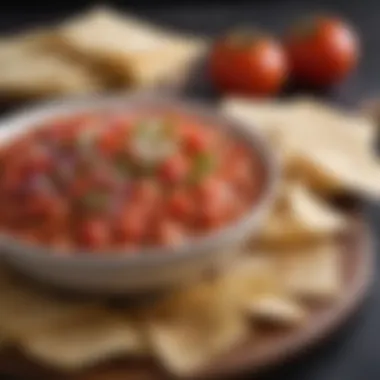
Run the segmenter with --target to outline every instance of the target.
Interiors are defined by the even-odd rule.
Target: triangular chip
[[[337,195],[343,193],[347,193],[359,195],[375,199],[380,198],[380,161],[374,155],[353,150],[344,154],[337,150],[321,147],[311,150],[306,153],[304,149],[298,149],[298,164],[303,173],[303,178],[317,191],[323,194],[332,195]]]
[[[283,326],[296,325],[302,322],[306,316],[305,310],[296,302],[283,292],[282,282],[279,279],[275,262],[274,257],[266,253],[258,253],[240,258],[235,264],[231,266],[223,279],[225,291],[230,293],[234,303],[237,303],[243,312],[247,312],[251,317],[261,322],[267,322]]]
[[[274,131],[277,130],[283,119],[289,111],[289,110],[285,103],[278,101],[256,100],[241,98],[228,98],[223,100],[221,106],[223,112],[239,120],[249,127],[250,124],[263,132],[269,134]]]
[[[11,98],[36,97],[50,95],[57,95],[83,93],[93,92],[100,89],[100,83],[98,79],[83,66],[77,62],[67,57],[57,53],[46,47],[45,45],[50,38],[50,34],[42,32],[22,35],[0,41],[0,62],[1,66],[0,79],[0,96]]]
[[[281,102],[261,100],[262,101],[254,101],[242,98],[226,98],[221,105],[222,111],[231,117],[236,119],[249,129],[256,128],[266,136],[273,145],[276,153],[280,156],[280,162],[287,166],[290,162],[292,152],[284,145],[282,135],[284,132],[279,126],[286,117],[290,110],[286,103]]]
[[[268,216],[259,234],[258,239],[261,244],[272,246],[278,246],[292,244],[296,244],[307,241],[330,238],[345,230],[347,226],[347,221],[345,217],[311,192],[301,183],[292,183],[284,187],[281,195],[272,211]]]
[[[204,285],[181,292],[173,296],[158,307],[156,311],[149,310],[147,318],[148,333],[152,342],[154,353],[169,371],[177,375],[185,375],[193,373],[210,363],[214,358],[226,351],[230,350],[244,339],[247,333],[247,327],[243,317],[233,305],[223,288],[213,285]]]
[[[284,295],[283,296],[266,294],[250,301],[247,306],[247,310],[252,317],[259,321],[281,326],[298,326],[304,322],[305,322],[307,315],[307,311],[299,303]]]
[[[166,31],[150,24],[107,8],[97,8],[66,22],[59,28],[58,37],[63,46],[84,59],[93,62],[119,77],[121,82],[137,86],[147,86],[168,80],[180,72],[186,71],[205,51],[205,45],[202,40],[191,37],[184,37],[179,34]]]
[[[147,352],[147,346],[142,333],[138,328],[138,325],[125,317],[118,316],[108,311],[99,309],[98,311],[94,312],[86,318],[80,318],[69,323],[62,323],[54,327],[46,328],[29,335],[27,339],[22,340],[18,343],[27,355],[37,360],[50,366],[65,370],[78,370],[117,357],[143,354]]]
[[[280,290],[278,282],[275,263],[272,257],[266,253],[250,252],[238,259],[230,265],[227,271],[221,279],[222,286],[234,304],[243,309],[253,300],[264,295],[271,294],[278,294]]]
[[[369,117],[356,113],[350,113],[339,110],[310,98],[296,98],[291,100],[275,101],[262,101],[239,98],[228,98],[223,101],[221,106],[223,111],[247,124],[251,124],[257,127],[264,132],[269,134],[280,132],[292,134],[293,128],[303,128],[306,134],[310,131],[319,135],[319,131],[329,131],[333,134],[344,131],[348,138],[354,138],[358,142],[367,148],[372,146],[375,140],[376,132],[375,126]]]
[[[331,242],[312,246],[290,250],[287,252],[281,252],[277,253],[279,272],[283,287],[289,294],[302,299],[324,301],[328,301],[334,299],[339,296],[342,289],[342,270],[339,251],[341,248],[336,244]]]
[[[297,111],[298,110],[307,113],[311,120],[310,124],[315,126],[315,128],[322,123],[329,127],[332,131],[336,129],[341,130],[343,129],[346,134],[351,135],[366,147],[372,147],[376,139],[376,126],[368,115],[359,113],[354,111],[349,111],[336,108],[311,98],[297,98],[289,103],[290,107]]]
[[[310,99],[297,99],[290,101],[272,103],[268,102],[264,103],[238,99],[229,99],[222,104],[225,112],[246,123],[256,124],[268,134],[276,136],[274,148],[282,152],[285,169],[294,172],[298,171],[300,176],[305,178],[312,187],[321,192],[334,193],[343,193],[348,192],[364,196],[376,198],[380,198],[380,162],[373,151],[373,145],[375,137],[375,127],[369,118],[361,115],[348,113],[328,107]]]
[[[61,298],[46,294],[39,290],[8,274],[3,267],[0,274],[0,331],[8,338],[18,341],[47,328],[53,327],[65,322],[89,317],[92,313],[97,311],[99,307],[96,303],[71,300]]]

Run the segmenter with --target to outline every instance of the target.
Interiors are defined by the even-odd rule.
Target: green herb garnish
[[[107,207],[109,202],[109,195],[104,192],[96,191],[92,191],[84,196],[81,200],[81,204],[83,208],[87,211],[94,212],[100,212],[104,211]]]
[[[197,183],[203,179],[215,170],[216,164],[216,160],[214,156],[209,153],[199,153],[194,159],[190,176],[190,183]]]
[[[155,141],[159,141],[165,139],[171,139],[174,135],[175,127],[170,121],[166,119],[151,118],[149,119],[145,119],[141,121],[136,125],[135,130],[137,138],[147,139]]]
[[[114,163],[115,167],[118,172],[124,176],[131,174],[132,168],[130,159],[124,155],[119,155],[116,159]]]
[[[95,147],[95,143],[98,135],[98,131],[94,129],[89,129],[82,131],[79,135],[76,141],[76,145],[82,153],[83,152],[88,153],[88,152],[92,152],[94,147]]]

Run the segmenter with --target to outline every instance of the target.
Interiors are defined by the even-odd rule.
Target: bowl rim
[[[247,143],[258,155],[265,171],[266,178],[259,201],[249,208],[244,215],[236,221],[222,228],[207,235],[189,239],[182,245],[170,247],[159,246],[139,249],[134,253],[123,254],[123,249],[104,250],[96,254],[92,252],[75,248],[71,250],[69,254],[57,254],[57,250],[51,247],[25,242],[4,232],[0,232],[0,247],[12,255],[31,256],[46,263],[54,263],[62,265],[97,266],[117,266],[121,263],[125,263],[131,266],[154,266],[168,261],[182,260],[186,257],[195,257],[204,254],[212,249],[225,246],[236,236],[244,235],[253,229],[268,210],[275,196],[280,176],[280,168],[278,156],[265,137],[259,129],[250,123],[244,122],[222,112],[218,106],[202,104],[184,96],[176,96],[148,91],[131,93],[108,94],[74,97],[39,103],[14,112],[0,120],[0,146],[13,138],[7,138],[7,131],[16,136],[26,133],[41,121],[54,117],[74,114],[78,112],[96,110],[104,107],[106,110],[123,106],[123,110],[135,106],[147,107],[147,105],[170,107],[208,119],[219,128],[226,128],[233,132],[242,136]]]

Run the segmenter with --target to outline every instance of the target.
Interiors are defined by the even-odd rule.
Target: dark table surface
[[[353,22],[362,38],[363,55],[359,69],[348,81],[324,96],[329,100],[351,106],[357,105],[363,100],[380,94],[380,81],[378,75],[380,64],[380,0],[301,0],[201,1],[175,1],[131,0],[114,2],[118,6],[135,12],[152,20],[187,31],[193,31],[213,36],[232,26],[243,24],[265,28],[279,34],[293,21],[302,16],[316,12],[331,12],[345,17]],[[254,378],[260,380],[380,380],[380,276],[378,275],[364,305],[350,321],[324,343],[306,353],[299,358]],[[24,4],[17,0],[0,4],[0,30],[11,31],[36,24],[57,20],[89,4],[84,0],[77,0],[72,7],[69,2],[51,2],[49,6],[36,1]],[[366,209],[376,242],[375,247],[379,251],[380,219],[380,205],[368,204]],[[207,84],[200,77],[192,91],[193,96],[210,97],[211,92]]]

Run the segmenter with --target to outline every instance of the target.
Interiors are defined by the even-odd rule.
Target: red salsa
[[[51,120],[9,143],[0,150],[0,228],[8,233],[34,243],[65,249],[83,248],[85,252],[115,250],[132,252],[144,247],[181,244],[191,237],[200,236],[225,226],[243,215],[258,199],[262,181],[261,164],[252,151],[241,141],[195,117],[167,112],[114,112],[83,114]]]

